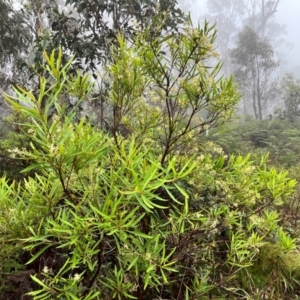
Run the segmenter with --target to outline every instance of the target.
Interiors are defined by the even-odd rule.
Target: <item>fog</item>
[[[287,49],[286,53],[286,57],[288,61],[287,71],[295,72],[300,77],[300,42],[299,38],[300,22],[299,13],[300,15],[300,1],[296,0],[281,0],[276,17],[279,23],[286,24],[288,32],[287,36],[285,37],[287,41],[292,44],[292,49]]]
[[[300,0],[280,0],[277,11],[274,18],[280,24],[286,25],[287,34],[282,36],[285,40],[283,45],[281,45],[280,50],[282,52],[282,62],[280,68],[282,72],[292,72],[299,76],[300,76],[300,41],[299,37],[300,25]],[[191,7],[191,15],[194,22],[201,22],[204,18],[209,12],[206,5],[209,0],[191,0],[189,1],[182,1],[181,3],[189,2],[189,7]]]

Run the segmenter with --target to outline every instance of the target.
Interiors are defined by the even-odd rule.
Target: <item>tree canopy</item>
[[[258,34],[249,27],[245,27],[243,31],[238,36],[237,48],[232,49],[231,54],[232,61],[237,67],[235,72],[237,80],[239,81],[242,90],[243,90],[245,99],[250,101],[252,105],[253,111],[256,118],[261,120],[264,115],[264,111],[266,103],[271,97],[272,93],[274,90],[271,84],[272,80],[271,75],[279,65],[276,59],[273,48],[268,40],[260,38]]]

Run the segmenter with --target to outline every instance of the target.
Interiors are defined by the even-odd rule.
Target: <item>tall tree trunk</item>
[[[257,104],[256,94],[255,89],[252,93],[252,102],[254,113],[255,119],[258,119]]]
[[[257,88],[257,96],[258,112],[259,120],[262,120],[262,97],[260,87],[260,77],[258,73],[257,80],[257,84],[256,82]]]
[[[252,72],[251,70],[252,76],[252,81],[253,85],[252,92],[252,102],[254,113],[255,119],[258,119],[259,117],[257,107],[257,89],[256,82],[257,84],[255,71],[253,65],[252,67]]]

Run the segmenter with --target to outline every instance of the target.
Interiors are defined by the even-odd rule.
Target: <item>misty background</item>
[[[273,62],[278,65],[269,66],[269,73],[264,75],[268,82],[252,86],[247,92],[245,87],[246,79],[239,83],[243,96],[240,113],[246,115],[255,113],[257,119],[258,115],[254,112],[249,110],[249,103],[254,103],[257,101],[258,106],[262,106],[261,118],[265,118],[280,110],[284,112],[284,100],[285,96],[281,94],[283,82],[287,76],[292,74],[291,81],[296,80],[300,75],[300,61],[299,22],[300,2],[295,0],[274,1],[254,0],[246,0],[242,1],[230,0],[180,0],[179,5],[186,13],[190,13],[194,24],[203,24],[204,20],[211,22],[216,22],[217,33],[218,37],[216,41],[217,49],[221,55],[224,65],[223,70],[226,75],[234,74],[237,79],[241,77],[237,73],[243,63],[241,61],[237,64],[236,58],[238,54],[236,51],[234,59],[232,52],[235,47],[242,49],[245,45],[246,39],[237,47],[239,35],[246,27],[252,28],[261,39],[266,41],[270,44],[271,48]],[[256,92],[258,99],[254,100],[253,91],[258,88],[265,91],[265,95],[260,95]],[[245,73],[250,69],[250,64],[244,70]],[[259,76],[259,73],[251,75]]]
[[[296,0],[283,0],[279,2],[276,14],[275,13],[274,19],[280,24],[285,26],[286,32],[283,36],[284,40],[286,40],[282,43],[282,47],[284,50],[284,54],[281,58],[283,62],[280,69],[284,72],[290,72],[294,73],[298,76],[300,76],[300,41],[299,37],[300,23],[300,1]],[[212,0],[193,0],[191,1],[182,1],[178,4],[185,9],[187,13],[189,7],[192,18],[195,23],[199,22],[201,23],[209,14],[209,10],[206,5]],[[188,5],[184,4],[188,3]]]

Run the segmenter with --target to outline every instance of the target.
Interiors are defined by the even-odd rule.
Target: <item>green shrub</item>
[[[203,98],[198,99],[199,87],[187,77],[181,80],[186,94],[160,98],[160,108],[149,106],[134,118],[134,110],[145,103],[136,97],[139,86],[134,90],[129,87],[141,82],[140,73],[158,81],[167,77],[156,78],[163,68],[159,64],[153,74],[149,65],[156,61],[152,51],[161,50],[156,43],[165,43],[164,39],[143,46],[146,62],[137,61],[136,69],[128,69],[128,64],[137,57],[122,51],[125,42],[121,39],[121,58],[110,68],[113,78],[111,95],[118,107],[123,96],[129,104],[132,96],[135,104],[127,111],[137,129],[125,137],[116,130],[105,131],[92,126],[86,119],[76,120],[76,107],[68,112],[61,100],[62,95],[75,95],[79,103],[87,99],[92,88],[86,75],[69,76],[68,69],[72,61],[62,67],[58,56],[45,54],[46,64],[51,79],[40,78],[40,92],[37,99],[31,92],[19,88],[15,89],[16,96],[6,96],[7,102],[28,121],[20,126],[29,142],[26,147],[12,149],[10,154],[29,163],[23,172],[35,172],[32,176],[10,184],[5,177],[0,179],[0,239],[1,275],[1,296],[8,297],[15,291],[14,298],[27,295],[28,299],[152,299],[159,297],[169,299],[255,299],[258,295],[257,289],[267,293],[271,288],[273,296],[296,295],[297,279],[285,271],[292,270],[287,262],[289,257],[297,259],[296,239],[289,236],[280,223],[280,205],[293,193],[296,182],[288,178],[287,173],[267,168],[265,156],[259,164],[254,164],[250,156],[226,156],[212,142],[199,146],[195,137],[189,133],[206,131],[208,125],[217,126],[229,117],[238,98],[230,81],[207,82],[207,92],[202,85]],[[182,37],[185,48],[174,51],[178,67],[185,67],[184,60],[190,48],[204,32],[188,29],[194,39]],[[204,127],[197,112],[203,99],[214,118],[220,116],[220,120],[213,119]],[[277,280],[262,282],[256,268],[260,259],[265,259],[261,265]],[[278,248],[282,256],[282,268],[269,264]],[[195,107],[195,114],[190,117],[185,116],[189,109],[187,102]],[[156,93],[170,93],[161,84]],[[176,43],[168,36],[171,49],[175,50]],[[210,74],[205,71],[198,80],[204,80]],[[49,119],[49,111],[55,107],[55,114]],[[175,105],[174,112],[166,110],[171,104]],[[208,55],[203,48],[204,54],[198,49],[200,57]],[[121,76],[126,65],[127,77]],[[43,108],[42,102],[46,96],[47,102]],[[263,251],[269,246],[273,251]]]

